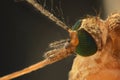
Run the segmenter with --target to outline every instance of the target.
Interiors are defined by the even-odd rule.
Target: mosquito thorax
[[[77,35],[79,40],[78,46],[77,44],[75,52],[81,56],[89,56],[94,55],[97,51],[101,49],[102,44],[101,40],[102,42],[101,37],[101,32],[99,28],[100,24],[98,23],[100,23],[100,19],[97,17],[90,17],[82,20],[78,20],[72,28],[72,30],[76,30],[77,31]]]

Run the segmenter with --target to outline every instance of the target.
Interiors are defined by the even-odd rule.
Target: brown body
[[[118,13],[114,13],[116,14],[113,14],[106,19],[108,20],[103,21],[97,18],[96,17],[96,21],[94,23],[91,21],[93,20],[84,22],[88,27],[89,25],[97,23],[98,24],[100,28],[102,33],[101,32],[102,36],[101,38],[102,42],[102,49],[97,51],[95,55],[87,57],[83,57],[79,55],[77,55],[73,63],[73,65],[71,70],[69,74],[69,80],[120,80],[120,14]],[[99,42],[98,44],[100,44]]]

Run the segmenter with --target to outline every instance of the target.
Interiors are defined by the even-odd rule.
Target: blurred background
[[[13,0],[4,0],[0,3],[2,3],[1,20],[1,35],[2,42],[1,40],[0,60],[0,76],[4,76],[5,75],[22,69],[35,63],[39,62],[39,61],[45,59],[41,56],[48,50],[49,50],[49,46],[48,48],[49,43],[59,40],[69,38],[69,37],[68,33],[46,17],[40,13],[35,9],[24,1],[24,0],[20,2],[16,2]],[[69,26],[72,26],[78,19],[82,19],[86,17],[86,15],[89,15],[96,16],[101,13],[101,18],[105,19],[105,17],[111,12],[109,9],[109,12],[105,10],[109,6],[103,6],[110,0],[105,0],[106,2],[101,1],[103,0],[68,0],[38,0],[39,3],[43,5],[43,6],[57,17],[64,22]],[[71,68],[73,60],[75,56],[76,55],[73,55],[61,61],[60,61],[48,66],[41,69],[28,74],[17,78],[12,80],[67,80],[68,78],[68,74]]]

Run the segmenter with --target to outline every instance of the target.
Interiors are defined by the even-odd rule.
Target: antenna
[[[65,30],[67,30],[68,32],[69,27],[64,23],[60,20],[47,10],[43,7],[42,8],[42,4],[41,6],[36,0],[26,0],[26,1],[39,11],[44,15],[48,17],[48,18],[54,22],[59,26]]]

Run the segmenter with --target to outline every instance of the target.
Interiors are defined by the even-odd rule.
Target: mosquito
[[[94,28],[94,25],[89,27],[90,26],[85,26],[85,21],[89,19],[78,20],[72,28],[70,28],[64,23],[56,17],[42,6],[35,0],[26,0],[26,2],[30,4],[36,9],[44,15],[54,22],[63,29],[67,31],[69,33],[70,39],[65,40],[57,41],[51,44],[50,45],[51,48],[55,48],[53,50],[47,51],[44,55],[45,59],[44,60],[30,66],[26,68],[16,72],[14,72],[10,74],[6,75],[2,77],[0,77],[0,80],[10,80],[23,75],[26,74],[31,73],[29,72],[35,71],[48,65],[63,59],[75,53],[76,53],[83,56],[90,56],[96,53],[97,50],[101,50],[102,45],[101,42],[101,34],[100,36],[101,32],[100,30],[96,25],[95,31],[92,31],[90,30]],[[91,18],[92,20],[96,19],[95,20],[99,18]],[[84,24],[81,24],[82,23]],[[81,27],[82,26],[84,27]],[[101,44],[98,44],[99,43]]]

